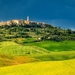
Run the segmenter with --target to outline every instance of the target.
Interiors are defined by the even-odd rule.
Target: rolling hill
[[[9,22],[9,21],[5,23],[0,23],[0,74],[3,75],[75,75],[75,71],[74,73],[75,67],[75,63],[74,65],[75,59],[75,31],[73,31],[70,29],[61,29],[60,27],[56,27],[49,24],[41,23],[42,24],[34,22],[27,24],[22,22],[25,22],[23,21],[16,20]],[[20,23],[17,23],[18,22]]]
[[[74,31],[70,29],[61,29],[63,28],[53,26],[49,24],[39,23],[37,25],[37,22],[33,22],[28,24],[24,23],[24,21],[20,23],[17,23],[16,21],[14,22],[13,23],[14,19],[11,24],[9,23],[3,24],[5,25],[0,25],[0,41],[9,40],[13,39],[16,38],[14,39],[19,38],[33,38],[35,39],[29,42],[37,41],[50,40],[56,41],[71,40],[75,40],[75,31]],[[19,22],[19,20],[17,21]]]
[[[75,62],[74,64],[75,60],[75,59],[71,59],[73,60],[59,61],[52,61],[40,62],[30,63],[24,64],[13,66],[4,67],[0,68],[0,74],[3,75],[75,75]]]
[[[0,67],[3,66],[7,66],[21,64],[33,62],[37,62],[40,61],[38,62],[43,61],[56,61],[57,60],[58,61],[63,60],[74,59],[75,57],[75,50],[68,50],[68,48],[70,45],[71,44],[67,44],[67,50],[65,51],[62,50],[62,46],[61,49],[59,44],[63,45],[63,44],[61,41],[60,43],[54,42],[51,41],[51,42],[49,41],[48,43],[47,41],[45,42],[46,41],[41,42],[41,45],[39,41],[39,43],[28,43],[24,45],[18,44],[12,41],[3,41],[5,42],[0,42]],[[48,48],[44,48],[45,46],[48,47],[52,46],[52,44],[53,42],[53,46],[57,47],[55,48],[54,47],[49,49],[54,49],[53,51],[51,50],[47,50],[50,48],[46,49]],[[68,41],[68,43],[75,43],[71,41],[72,42]],[[55,49],[58,49],[60,48],[60,52],[59,50],[56,51]],[[75,45],[71,46],[74,47],[74,46]]]

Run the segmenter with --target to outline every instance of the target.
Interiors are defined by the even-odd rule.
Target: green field
[[[0,74],[3,75],[75,75],[75,62],[74,64],[75,60],[75,59],[71,59],[73,60],[59,61],[51,61],[47,62],[49,61],[44,62],[40,62],[30,63],[13,66],[5,67],[0,68]]]
[[[35,46],[29,46],[31,45],[27,46],[29,45],[24,46],[16,43],[14,42],[9,41],[7,42],[0,42],[0,53],[4,54],[15,55],[27,55],[40,54],[46,53],[50,52],[46,50],[46,49]]]
[[[20,57],[20,60],[24,62],[21,63],[23,63],[28,59],[22,60],[21,59],[23,59],[24,59],[24,56],[27,56],[29,60],[26,62],[39,61],[52,61],[61,60],[74,59],[75,57],[75,53],[74,46],[75,48],[74,44],[75,45],[73,41],[68,41],[60,42],[46,41],[34,43],[24,43],[24,45],[18,44],[12,41],[6,41],[4,42],[0,42],[0,53],[1,57],[0,55],[1,59],[0,57],[1,64],[0,62],[1,65],[5,60],[6,64],[5,63],[3,64],[7,66],[8,65],[9,65],[9,62],[13,62],[14,61],[14,59],[17,63],[18,61],[16,61],[17,59],[18,58],[19,60],[19,56]],[[15,60],[15,58],[16,55],[17,58]],[[10,64],[11,66],[12,64],[13,63]],[[35,60],[30,60],[33,59]],[[5,59],[4,57],[5,55]],[[20,56],[22,56],[22,58],[21,57]]]
[[[75,57],[73,56],[75,53],[75,48],[74,50],[75,46],[74,42],[75,43],[74,41],[66,41],[60,42],[46,41],[40,42],[34,43],[36,42],[32,43],[24,43],[24,45],[18,44],[12,41],[8,41],[4,42],[0,42],[0,52],[1,54],[5,54],[15,56],[19,55],[17,56],[36,56],[34,57],[39,56],[44,56],[42,55],[48,56],[46,55],[50,56],[54,56],[52,55],[56,56],[60,56],[58,55],[63,56],[64,54],[64,58],[66,56],[72,55],[71,56]]]
[[[75,41],[65,41],[59,42],[51,41],[47,40],[49,41],[45,41],[33,43],[28,43],[28,45],[33,45],[44,48],[50,51],[70,51],[75,50]]]
[[[74,64],[75,60],[75,46],[74,41],[65,41],[61,42],[47,41],[38,42],[30,43],[23,42],[23,43],[24,44],[20,43],[19,44],[13,41],[3,41],[5,42],[0,42],[0,74],[3,75],[64,75],[62,74],[67,75],[75,75],[75,62]],[[24,39],[23,41],[25,41]]]

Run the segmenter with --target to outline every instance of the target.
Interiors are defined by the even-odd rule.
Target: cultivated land
[[[26,43],[23,45],[16,43],[12,41],[3,41],[5,42],[0,42],[0,66],[4,66],[15,65],[20,64],[33,62],[37,62],[40,61],[38,62],[45,61],[54,61],[58,60],[56,61],[60,60],[58,61],[63,60],[74,59],[75,57],[75,52],[74,48],[75,46],[73,41],[66,41],[60,42],[46,41],[34,43]],[[66,44],[67,47],[66,48],[64,44]]]
[[[17,25],[13,23],[10,25],[4,25],[0,26],[0,74],[3,75],[75,75],[75,71],[74,73],[75,67],[75,63],[74,65],[75,59],[75,31],[73,31],[70,29],[65,30],[60,28],[61,27],[55,27],[51,25],[47,24],[39,24],[35,23],[29,24],[19,24]]]
[[[13,66],[5,67],[0,68],[0,74],[3,75],[75,75],[75,62],[74,64],[75,60],[75,59],[71,59],[73,60],[58,61],[50,61],[40,62],[30,63]]]
[[[33,47],[33,45],[43,48],[47,50],[56,52],[61,51],[71,51],[75,50],[75,41],[65,41],[57,42],[48,40],[46,41],[36,42],[32,43],[28,43],[28,45],[32,45]],[[27,45],[26,43],[25,45]]]

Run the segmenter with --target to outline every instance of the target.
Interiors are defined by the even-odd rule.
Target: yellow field
[[[1,67],[0,70],[0,75],[75,75],[75,59],[70,59],[72,60],[58,61],[52,61],[40,62],[30,63],[18,65],[5,67]]]

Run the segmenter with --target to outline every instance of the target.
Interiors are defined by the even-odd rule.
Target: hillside
[[[13,39],[16,38],[31,38],[35,39],[30,41],[30,42],[34,41],[37,42],[35,41],[49,40],[57,41],[70,40],[75,40],[75,31],[73,31],[70,29],[66,29],[66,30],[59,27],[51,26],[53,25],[43,23],[31,22],[29,20],[29,24],[24,23],[24,20],[22,23],[20,20],[17,21],[21,22],[20,24],[18,23],[14,20],[13,19],[11,24],[6,23],[8,24],[0,25],[0,41]]]
[[[66,41],[67,43],[66,45],[65,41],[63,42],[46,41],[33,43],[28,43],[26,44],[25,42],[25,45],[18,44],[12,41],[3,41],[5,42],[0,42],[0,67],[7,66],[22,64],[27,63],[35,62],[50,61],[57,61],[55,60],[59,61],[63,60],[74,59],[75,57],[75,45],[73,41]]]
[[[75,31],[70,30],[72,29],[67,29],[65,30],[59,27],[55,27],[49,24],[33,22],[31,24],[30,21],[27,21],[26,20],[27,23],[25,23],[20,21],[18,22],[22,22],[21,23],[22,24],[17,23],[17,24],[12,21],[11,22],[13,23],[9,24],[0,25],[0,67],[14,65],[28,63],[34,62],[49,61],[57,61],[55,60],[59,61],[63,60],[74,59],[75,57]],[[30,24],[26,24],[28,23],[28,22],[29,22],[29,23]],[[14,21],[17,22],[17,21],[18,20]]]
[[[31,63],[23,64],[15,66],[4,67],[0,68],[0,74],[3,75],[75,75],[75,62],[74,64],[75,60],[74,58],[73,60],[59,61],[51,61],[47,62],[49,61],[45,62],[39,62]]]

